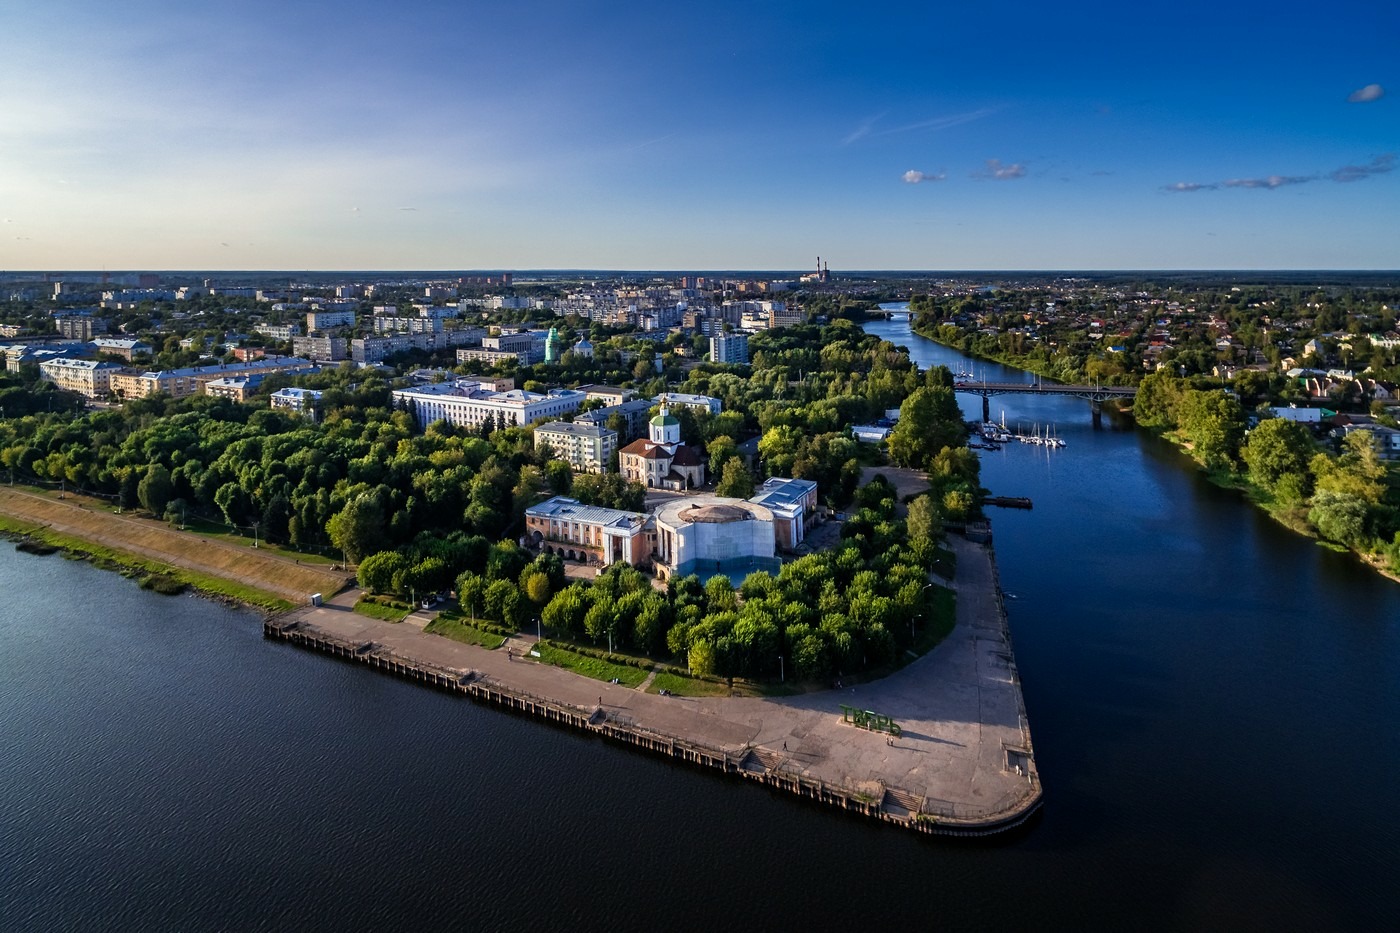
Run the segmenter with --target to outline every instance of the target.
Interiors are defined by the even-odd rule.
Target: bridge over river
[[[1138,388],[1130,386],[1115,386],[1027,383],[955,381],[953,386],[956,391],[982,396],[982,421],[990,421],[990,398],[997,395],[1011,394],[1068,396],[1088,400],[1091,404],[1096,424],[1100,418],[1102,403],[1107,400],[1135,397]]]

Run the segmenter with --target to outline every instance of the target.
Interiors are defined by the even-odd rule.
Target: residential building
[[[102,398],[109,394],[112,374],[120,370],[120,366],[114,363],[70,358],[52,358],[39,363],[41,376],[63,390],[74,392],[93,399]]]
[[[719,414],[722,409],[722,403],[719,399],[703,395],[683,393],[668,392],[654,399],[652,403],[667,405],[671,407],[682,406],[688,407],[698,410],[707,410],[712,414]]]
[[[748,365],[749,361],[749,335],[740,333],[721,333],[710,336],[710,357],[712,362],[724,364]]]
[[[313,310],[306,313],[306,328],[308,333],[322,332],[333,328],[353,326],[355,321],[355,312],[351,310]]]
[[[276,390],[270,397],[270,407],[275,410],[280,410],[309,415],[314,422],[316,415],[316,405],[322,397],[322,391],[303,388],[290,387]]]
[[[349,338],[341,336],[311,336],[293,336],[292,341],[293,352],[295,356],[308,358],[320,362],[336,362],[349,359],[350,345]]]
[[[178,398],[200,393],[206,384],[218,379],[263,373],[278,372],[291,373],[313,371],[317,368],[310,360],[294,357],[268,357],[243,363],[233,363],[202,367],[191,367],[165,371],[150,371],[120,370],[113,373],[111,379],[111,390],[122,398],[137,398],[162,393]]]
[[[281,324],[265,323],[259,323],[253,327],[254,332],[274,340],[283,341],[289,341],[301,335],[301,326],[294,323]]]
[[[212,380],[204,384],[203,393],[211,396],[228,398],[238,402],[246,402],[257,392],[266,374],[262,373],[250,374],[252,375],[228,376]]]
[[[578,390],[584,392],[587,400],[599,399],[610,405],[619,405],[628,401],[635,397],[635,391],[613,386],[593,384],[579,386]]]
[[[118,356],[130,362],[137,355],[150,354],[153,349],[151,345],[138,339],[99,337],[94,339],[92,343],[97,352]]]
[[[650,399],[635,399],[630,401],[604,407],[580,414],[575,419],[575,423],[591,423],[607,426],[613,414],[620,414],[625,422],[625,428],[621,433],[620,442],[626,444],[647,434],[647,424],[653,403]]]
[[[553,451],[556,458],[568,462],[575,472],[598,473],[606,471],[612,454],[617,450],[618,432],[595,424],[556,421],[538,425],[534,432],[534,442],[536,449],[546,444]]]

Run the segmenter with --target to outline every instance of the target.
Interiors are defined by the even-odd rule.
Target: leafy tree
[[[1365,500],[1358,496],[1349,493],[1321,490],[1312,498],[1312,506],[1309,512],[1309,520],[1324,537],[1350,547],[1356,547],[1365,543],[1367,536],[1366,531],[1369,508]]]
[[[408,562],[404,556],[395,551],[389,550],[369,555],[360,561],[357,573],[357,581],[361,587],[371,592],[385,594],[393,592],[393,582],[396,576],[408,567]]]
[[[959,444],[963,438],[964,427],[953,390],[942,386],[934,388],[921,387],[914,390],[900,407],[900,417],[888,439],[890,456],[899,465],[923,469],[939,450]]]
[[[1280,418],[1263,420],[1249,435],[1241,454],[1252,481],[1272,492],[1277,492],[1281,480],[1288,476],[1296,476],[1308,481],[1308,466],[1314,447],[1307,429],[1295,422]]]
[[[350,562],[358,563],[364,556],[383,550],[386,543],[383,511],[375,497],[365,494],[361,494],[347,502],[341,511],[335,514],[327,523],[327,531],[334,546],[342,550]]]
[[[1165,371],[1146,375],[1139,384],[1133,404],[1133,415],[1140,426],[1151,428],[1174,428],[1177,423],[1177,409],[1181,400],[1180,383]]]
[[[154,516],[163,516],[167,505],[173,494],[173,486],[169,470],[163,464],[153,463],[148,467],[144,478],[139,482],[137,493],[142,506]]]
[[[722,475],[716,487],[716,494],[720,496],[744,499],[750,498],[754,493],[754,484],[752,475],[740,457],[731,457],[724,465]]]

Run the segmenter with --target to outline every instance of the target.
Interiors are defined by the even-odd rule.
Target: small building
[[[203,394],[217,397],[228,398],[241,403],[249,400],[258,390],[266,375],[258,373],[246,375],[222,377],[205,383],[203,387]]]
[[[636,440],[619,451],[619,471],[626,480],[640,482],[648,488],[662,488],[680,491],[705,485],[705,473],[703,461],[696,452],[681,441],[679,421],[671,415],[664,401],[660,413],[651,420],[648,427],[648,437]]]
[[[760,490],[749,501],[766,507],[773,513],[776,545],[780,550],[794,550],[803,542],[809,518],[816,512],[818,487],[816,483],[808,480],[773,477],[765,481]]]
[[[587,400],[600,399],[610,406],[623,404],[636,396],[633,390],[613,386],[593,384],[579,386],[578,390],[584,392]]]
[[[294,413],[308,415],[314,420],[316,415],[316,406],[323,395],[322,391],[295,387],[287,387],[272,393],[270,397],[270,407],[274,410],[288,411]]]

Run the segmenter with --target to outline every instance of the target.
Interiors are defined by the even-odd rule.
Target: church
[[[659,413],[649,421],[648,437],[636,440],[619,451],[619,471],[625,480],[641,482],[647,488],[661,488],[678,491],[704,486],[705,468],[700,455],[680,440],[680,422],[670,414],[664,395]]]

